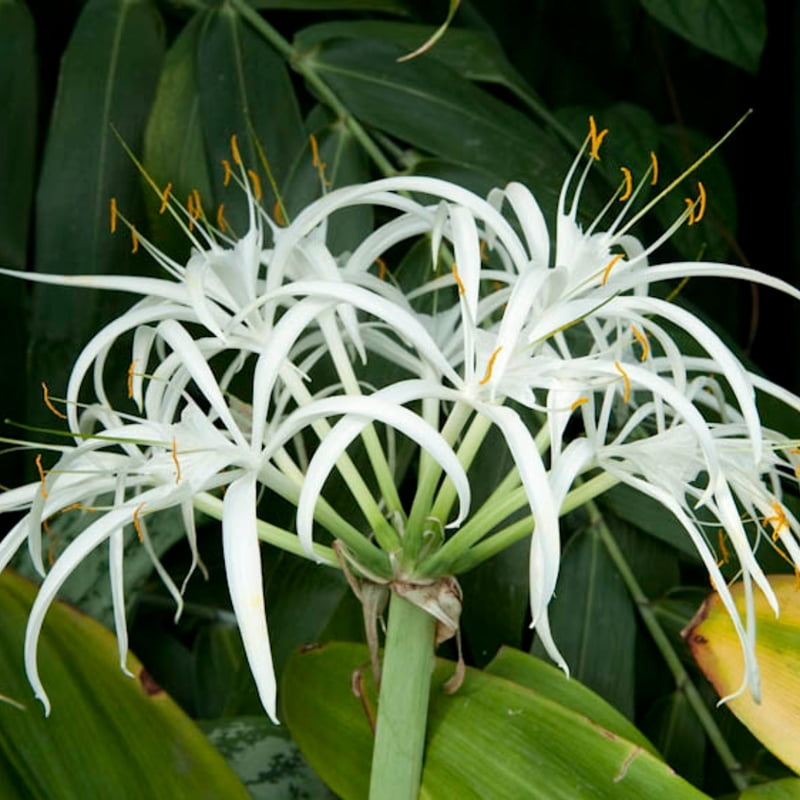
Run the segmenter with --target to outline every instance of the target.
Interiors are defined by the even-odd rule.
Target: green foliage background
[[[138,229],[177,257],[186,257],[186,243],[158,214],[158,204],[119,141],[123,140],[161,187],[169,181],[180,199],[197,187],[210,211],[221,201],[234,228],[242,223],[236,198],[223,192],[221,161],[235,132],[247,164],[260,169],[268,209],[278,197],[291,215],[319,193],[307,135],[315,133],[333,187],[370,179],[390,170],[447,177],[481,193],[514,179],[529,185],[549,215],[590,113],[611,130],[604,167],[608,185],[596,180],[585,212],[616,184],[620,162],[641,169],[653,148],[667,173],[676,175],[752,106],[756,113],[684,189],[691,195],[698,176],[710,190],[708,223],[676,236],[660,257],[743,262],[798,284],[796,46],[799,5],[758,0],[614,0],[571,4],[552,0],[464,0],[449,32],[430,52],[403,64],[395,59],[422,43],[447,14],[447,3],[395,0],[253,0],[248,16],[236,2],[135,0],[0,1],[0,265],[60,273],[152,273],[156,267],[122,235],[108,232],[108,205],[111,195]],[[614,489],[601,501],[601,522],[577,514],[566,521],[562,578],[553,608],[553,628],[577,679],[597,691],[646,733],[677,772],[708,794],[721,796],[734,790],[730,778],[643,622],[641,610],[597,530],[611,534],[638,582],[652,617],[671,642],[710,709],[715,699],[691,666],[679,634],[708,587],[695,555],[672,525],[632,490]],[[132,546],[126,561],[133,649],[179,705],[200,721],[243,775],[242,753],[228,741],[275,745],[274,734],[252,716],[261,713],[231,616],[215,527],[208,525],[201,546],[212,577],[190,583],[183,620],[174,627],[171,606],[141,551]],[[17,423],[54,427],[41,402],[40,380],[60,393],[73,357],[100,323],[129,302],[128,298],[36,286],[3,278],[0,305],[4,415]],[[280,672],[297,646],[310,640],[361,640],[360,611],[341,577],[276,552],[265,558],[270,629]],[[758,367],[796,390],[800,385],[800,326],[793,308],[748,286],[698,285],[687,286],[680,300],[701,310]],[[483,668],[503,644],[539,653],[527,626],[526,544],[522,543],[465,576],[464,643],[470,664]],[[712,711],[749,781],[757,783],[788,774],[722,709]],[[110,610],[101,553],[67,587],[67,598],[105,623]],[[189,559],[168,516],[152,534],[172,573],[181,574]],[[642,224],[641,236],[651,239],[675,216],[684,196],[681,191]],[[372,223],[364,214],[350,214],[335,232],[337,247],[347,249]],[[0,467],[4,485],[15,485],[31,473],[31,463],[11,452]],[[283,797],[261,773],[247,783],[253,797]],[[493,475],[489,441],[475,484]],[[411,255],[396,271],[399,282],[414,281]],[[789,434],[800,429],[795,420],[766,419]],[[272,27],[269,37],[251,23],[256,13]],[[272,190],[257,149],[265,152],[274,182]],[[264,511],[287,521],[288,509]],[[65,524],[57,548],[71,536]]]

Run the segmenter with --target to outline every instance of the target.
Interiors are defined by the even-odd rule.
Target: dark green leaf
[[[350,11],[375,11],[403,16],[407,16],[409,11],[405,3],[400,0],[248,0],[249,4],[256,8],[298,10],[324,11],[326,12],[335,10]]]
[[[428,57],[398,65],[396,58],[404,52],[395,45],[374,39],[332,39],[305,46],[302,31],[295,40],[301,57],[326,80],[346,106],[360,119],[430,154],[491,173],[496,184],[518,179],[531,187],[545,207],[553,208],[558,191],[569,161],[559,145],[525,116],[479,89],[444,65]]]
[[[184,203],[192,189],[197,189],[204,204],[212,201],[211,180],[200,118],[200,98],[197,74],[197,52],[203,29],[210,19],[208,14],[198,14],[188,23],[175,40],[166,56],[145,133],[143,161],[145,169],[160,188],[172,182],[174,195]],[[151,229],[160,247],[182,259],[188,254],[189,240],[168,214],[159,214],[161,201],[148,185],[144,191],[149,200],[148,207]],[[213,213],[210,207],[205,209],[207,214]]]
[[[641,0],[643,7],[662,24],[695,45],[752,73],[757,72],[767,34],[765,0]]]
[[[0,0],[0,98],[0,128],[3,132],[3,144],[0,151],[0,265],[20,267],[25,266],[33,187],[35,163],[37,87],[37,67],[35,57],[35,32],[32,18],[26,6],[14,0]]]
[[[702,784],[704,773],[706,742],[705,733],[694,710],[690,707],[684,693],[677,691],[660,699],[652,708],[645,719],[643,726],[667,762],[683,777],[696,784]]]
[[[636,630],[636,617],[633,603],[615,567],[598,536],[590,529],[573,537],[564,549],[556,595],[550,605],[550,624],[553,636],[574,677],[595,691],[630,718],[633,714],[634,684],[634,645]],[[532,649],[534,655],[547,658],[541,643],[536,640]]]
[[[84,800],[95,797],[110,800],[126,800],[133,797],[170,800],[180,797],[246,799],[248,795],[232,771],[191,720],[187,718],[132,655],[127,659],[133,680],[120,671],[114,637],[86,616],[57,603],[50,610],[39,647],[39,661],[43,681],[52,703],[52,714],[46,719],[26,682],[21,663],[22,643],[28,612],[36,591],[31,584],[7,572],[0,577],[0,673],[4,693],[25,704],[25,711],[0,702],[0,754],[13,770],[14,779],[38,800]]]
[[[421,798],[522,798],[560,800],[641,798],[678,800],[705,797],[644,748],[608,730],[579,713],[510,680],[469,668],[460,690],[449,696],[440,687],[453,674],[454,663],[439,660],[433,676],[428,737]],[[366,798],[372,737],[366,711],[375,705],[365,674],[369,659],[366,647],[337,643],[294,655],[282,688],[287,725],[310,764],[344,800]],[[354,696],[351,686],[355,674],[364,693],[361,699]],[[578,685],[564,680],[566,687]]]
[[[264,194],[263,205],[270,209],[277,199],[259,152],[260,147],[279,191],[282,191],[291,166],[306,143],[306,137],[295,94],[282,58],[238,16],[232,6],[226,4],[211,13],[200,40],[197,65],[200,88],[200,112],[216,202],[225,204],[225,218],[236,233],[243,233],[247,224],[245,196],[232,182],[226,191],[223,187],[224,174],[219,162],[232,159],[230,139],[235,134],[245,167],[259,173]]]
[[[114,128],[133,151],[138,151],[164,50],[162,23],[153,5],[145,0],[91,0],[83,9],[62,60],[58,91],[45,149],[43,168],[37,196],[36,267],[42,271],[64,273],[128,273],[151,269],[146,256],[131,256],[131,241],[121,224],[115,238],[109,231],[109,198],[116,196],[120,209],[133,221],[140,217],[139,177],[130,159],[114,135]],[[130,299],[50,286],[36,286],[34,293],[30,377],[34,384],[45,378],[56,395],[60,393],[79,347],[110,312],[130,303]],[[39,398],[28,402],[34,419],[44,416]],[[117,381],[122,394],[125,380],[123,372]]]
[[[252,800],[332,800],[334,796],[306,764],[296,745],[289,739],[286,728],[277,727],[264,717],[237,717],[223,719],[203,727],[210,739],[222,753],[249,791]]]

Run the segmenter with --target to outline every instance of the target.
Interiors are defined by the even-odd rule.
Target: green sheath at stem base
[[[435,621],[427,612],[392,592],[390,604],[378,709],[377,725],[373,756],[369,800],[418,800],[423,759],[431,677],[434,661],[434,639]]]

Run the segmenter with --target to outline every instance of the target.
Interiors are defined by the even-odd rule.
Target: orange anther
[[[657,157],[654,151],[650,151],[651,169],[652,175],[650,185],[653,186],[657,184],[659,175],[659,165]]]
[[[589,119],[590,131],[589,129],[590,148],[590,156],[596,160],[600,160],[599,153],[599,149],[604,139],[608,133],[608,129],[604,129],[598,133],[596,123],[594,117],[590,115]]]
[[[699,194],[697,204],[698,202],[698,209],[693,222],[699,222],[703,217],[706,211],[707,197],[706,191],[702,182],[698,182],[698,190]]]
[[[248,169],[247,172],[253,186],[253,190],[256,201],[260,201],[262,198],[262,189],[260,179],[257,173],[253,169]]]
[[[230,145],[232,157],[235,164],[240,165],[242,164],[242,160],[238,146],[236,134],[232,134],[230,140]]]
[[[164,213],[168,206],[169,197],[173,187],[173,183],[169,182],[164,189],[161,195],[161,205],[159,210],[159,214]]]
[[[140,513],[145,504],[143,501],[134,511],[132,517],[132,521],[140,543],[144,542],[144,534],[141,523],[140,517]]]
[[[630,379],[627,373],[618,361],[614,362],[615,367],[622,377],[623,381],[623,400],[626,404],[629,402],[631,393],[631,384]]]
[[[454,263],[451,269],[452,274],[458,288],[459,296],[463,296],[465,293],[465,288],[463,283],[460,278],[456,264]]]
[[[220,204],[217,209],[216,220],[218,229],[222,232],[226,231],[227,225],[224,216],[224,204]]]
[[[223,186],[228,186],[233,174],[230,163],[227,159],[222,159],[221,162],[224,168]]]
[[[479,381],[479,385],[485,385],[491,378],[494,364],[500,352],[503,348],[499,345],[492,353],[488,361],[486,371],[484,377]]]
[[[316,168],[324,168],[325,165],[320,161],[319,154],[318,143],[315,135],[313,133],[309,135],[309,141],[311,150],[312,158],[312,166]]]
[[[570,412],[575,410],[582,405],[588,403],[588,397],[580,397],[571,403],[570,408]]]
[[[622,194],[619,198],[619,201],[624,201],[628,200],[632,193],[632,175],[630,169],[624,166],[619,168],[622,171],[624,180],[624,190]]]
[[[376,258],[375,261],[378,266],[378,276],[380,280],[384,280],[388,272],[388,269],[385,262],[382,258]]]
[[[694,212],[694,207],[695,203],[689,198],[685,198],[684,201],[687,207],[688,213],[688,225],[690,226],[694,224],[696,220]]]
[[[180,465],[178,460],[177,449],[177,444],[174,436],[172,440],[172,445],[171,449],[172,459],[176,469],[175,483],[178,484],[181,479],[181,470]]]
[[[39,475],[40,483],[40,490],[43,497],[46,498],[48,497],[48,493],[46,489],[45,482],[46,475],[44,470],[42,466],[42,455],[38,453],[35,459],[35,464]]]
[[[135,226],[131,226],[130,230],[131,232],[132,250],[130,251],[134,254],[138,252],[139,246],[139,241]]]
[[[117,202],[115,197],[110,198],[110,230],[112,234],[116,232],[117,224]]]
[[[135,372],[135,366],[138,360],[139,359],[134,359],[131,363],[128,369],[127,374],[127,394],[128,398],[133,398],[134,392],[133,388],[133,384]]]
[[[275,201],[273,208],[273,217],[275,221],[278,225],[284,226],[286,225],[285,216],[283,211],[283,207],[280,199]]]
[[[650,351],[649,342],[646,335],[642,332],[634,325],[632,324],[631,329],[636,341],[640,344],[642,351],[640,358],[640,361],[645,361],[648,357]]]
[[[718,544],[721,555],[721,559],[717,563],[718,567],[728,563],[730,558],[729,552],[725,542],[725,534],[724,529],[720,528],[718,531]]]
[[[601,280],[601,285],[605,285],[607,282],[613,268],[620,260],[624,258],[624,254],[620,253],[613,256],[605,268]]]
[[[41,384],[43,392],[43,401],[47,408],[56,416],[61,419],[67,419],[67,415],[64,414],[54,407],[50,399],[49,394],[48,388],[45,382],[42,380]]]

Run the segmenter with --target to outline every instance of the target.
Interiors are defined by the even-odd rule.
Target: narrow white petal
[[[263,706],[270,718],[277,724],[277,688],[268,633],[261,566],[261,556],[256,524],[256,480],[254,475],[248,474],[232,483],[227,489],[223,504],[222,535],[226,575],[233,608],[238,624],[247,658]]]

